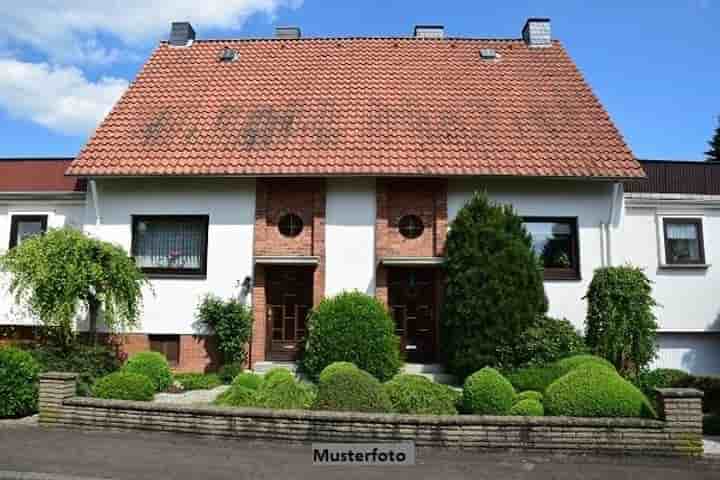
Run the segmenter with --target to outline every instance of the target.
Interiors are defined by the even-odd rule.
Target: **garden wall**
[[[691,389],[658,389],[662,420],[553,417],[525,417],[460,415],[454,416],[428,416],[309,411],[288,411],[242,408],[192,407],[177,405],[75,397],[75,375],[66,373],[46,373],[40,377],[40,425],[71,428],[157,431],[252,439],[282,440],[298,442],[375,442],[413,440],[417,446],[479,449],[511,449],[600,453],[634,453],[677,456],[698,455],[702,453],[702,425],[701,402],[702,392]]]

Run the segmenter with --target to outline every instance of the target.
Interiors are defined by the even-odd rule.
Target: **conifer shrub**
[[[532,390],[540,392],[544,392],[546,388],[566,372],[555,364],[551,364],[546,366],[534,366],[518,369],[507,374],[507,378],[518,391],[523,391]]]
[[[255,397],[256,391],[240,385],[233,385],[215,399],[214,404],[219,406],[240,407],[251,407],[255,406]]]
[[[436,383],[421,375],[402,374],[397,376],[382,385],[391,402],[394,413],[417,414],[452,415],[458,413],[456,406],[456,394],[450,387]]]
[[[313,408],[317,410],[349,411],[364,412],[392,412],[392,403],[382,385],[377,379],[364,370],[346,368],[330,373],[318,386],[317,396],[314,403]]]
[[[218,374],[221,380],[225,384],[231,384],[236,376],[243,371],[243,364],[237,362],[233,363],[228,363],[219,367]]]
[[[97,398],[123,400],[144,401],[148,401],[152,400],[156,391],[155,387],[151,380],[146,376],[141,374],[121,370],[110,374],[97,380],[92,388],[92,395]]]
[[[511,383],[496,370],[490,367],[486,367],[469,376],[465,381],[463,388],[463,396],[464,410],[474,414],[485,415],[507,415],[514,402],[516,393]]]
[[[123,372],[140,374],[149,378],[157,392],[162,392],[167,390],[172,384],[173,380],[173,376],[166,358],[161,353],[148,351],[137,353],[131,356],[127,362],[122,368]]]
[[[490,202],[485,194],[475,193],[468,203],[459,211],[448,232],[445,268],[447,277],[442,322],[442,335],[449,371],[461,379],[485,366],[511,368],[518,365],[503,365],[503,352],[516,343],[519,336],[547,311],[547,301],[544,290],[543,276],[538,259],[532,248],[532,240],[523,225],[523,221],[510,206],[503,206]]]
[[[589,364],[605,367],[615,371],[615,367],[610,362],[603,358],[593,355],[583,354],[585,355],[576,355],[562,359],[555,363],[555,365],[558,369],[561,375],[563,375],[582,366]]]
[[[333,362],[322,370],[320,374],[318,379],[319,383],[321,383],[334,373],[338,371],[350,370],[359,368],[356,365],[350,362]]]
[[[311,407],[315,397],[315,391],[311,385],[283,376],[277,375],[270,379],[266,379],[257,389],[254,396],[254,406],[262,408],[279,409],[307,409]]]

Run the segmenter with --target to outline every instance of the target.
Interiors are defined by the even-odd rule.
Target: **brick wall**
[[[198,407],[148,402],[134,402],[75,397],[75,374],[46,373],[40,377],[40,425],[70,428],[159,431],[248,439],[281,440],[297,442],[368,442],[413,441],[419,446],[466,448],[479,450],[494,449],[513,449],[584,453],[642,454],[678,456],[702,455],[701,391],[689,389],[671,389],[658,391],[663,420],[623,418],[528,417],[459,415],[451,416],[428,416],[343,412],[272,410],[237,408]]]
[[[178,365],[172,369],[179,372],[203,372],[216,370],[220,364],[220,357],[215,339],[209,335],[179,335],[179,354]],[[115,336],[112,341],[117,347],[121,357],[126,358],[136,353],[150,350],[150,343],[148,334],[124,334]]]
[[[318,305],[325,292],[325,212],[326,206],[325,181],[321,179],[288,180],[284,179],[258,179],[256,189],[255,237],[254,248],[255,256],[315,256],[320,260],[313,273],[313,302]],[[265,284],[264,266],[256,264],[254,269],[253,304],[254,320],[251,359],[252,364],[266,359],[267,338]],[[278,221],[285,213],[294,213],[303,220],[303,230],[298,236],[290,238],[283,236],[278,229]]]

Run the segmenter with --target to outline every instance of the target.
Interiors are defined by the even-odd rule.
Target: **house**
[[[658,259],[648,256],[659,230],[646,231],[668,204],[663,192],[651,193],[650,208],[632,196],[646,174],[559,41],[552,39],[549,19],[528,19],[518,39],[448,38],[440,26],[418,26],[409,38],[302,38],[298,28],[278,28],[276,39],[200,40],[189,23],[173,23],[169,42],[161,42],[130,87],[66,171],[67,178],[87,181],[84,208],[67,223],[80,225],[87,233],[126,247],[151,279],[155,294],[146,296],[141,328],[123,336],[128,353],[151,348],[165,352],[181,371],[211,367],[213,343],[196,329],[194,312],[202,294],[239,295],[252,305],[254,319],[250,363],[296,360],[304,333],[306,313],[324,297],[352,288],[377,297],[392,311],[408,362],[435,363],[443,352],[437,321],[443,300],[442,264],[448,225],[474,190],[485,190],[493,200],[512,204],[523,217],[539,251],[551,243],[554,255],[545,255],[545,284],[552,316],[567,318],[582,329],[586,306],[583,298],[595,268],[630,261],[656,270]],[[720,371],[717,355],[700,363],[683,363],[688,352],[718,343],[707,316],[715,302],[705,297],[695,319],[684,318],[675,308],[658,310],[661,327],[661,364],[697,371]],[[713,266],[698,267],[695,261],[688,269],[664,269],[657,275],[659,303],[671,305],[684,287],[709,289]],[[702,193],[692,217],[710,224],[712,204]],[[674,237],[684,238],[686,226],[669,228],[671,252],[679,252]],[[711,246],[709,225],[704,231],[706,248]]]

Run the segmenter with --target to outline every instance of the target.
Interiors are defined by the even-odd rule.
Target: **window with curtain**
[[[524,219],[524,226],[532,238],[532,245],[544,268],[544,275],[546,279],[579,279],[579,256],[577,222],[575,218],[549,218],[528,217]]]
[[[672,265],[687,264],[704,264],[705,262],[701,219],[695,218],[664,218],[666,264]]]
[[[13,215],[11,222],[11,230],[9,246],[11,249],[26,239],[32,236],[44,233],[47,229],[47,215]]]
[[[133,216],[133,230],[132,253],[139,267],[146,273],[204,275],[206,271],[207,241],[208,231],[208,216]]]

